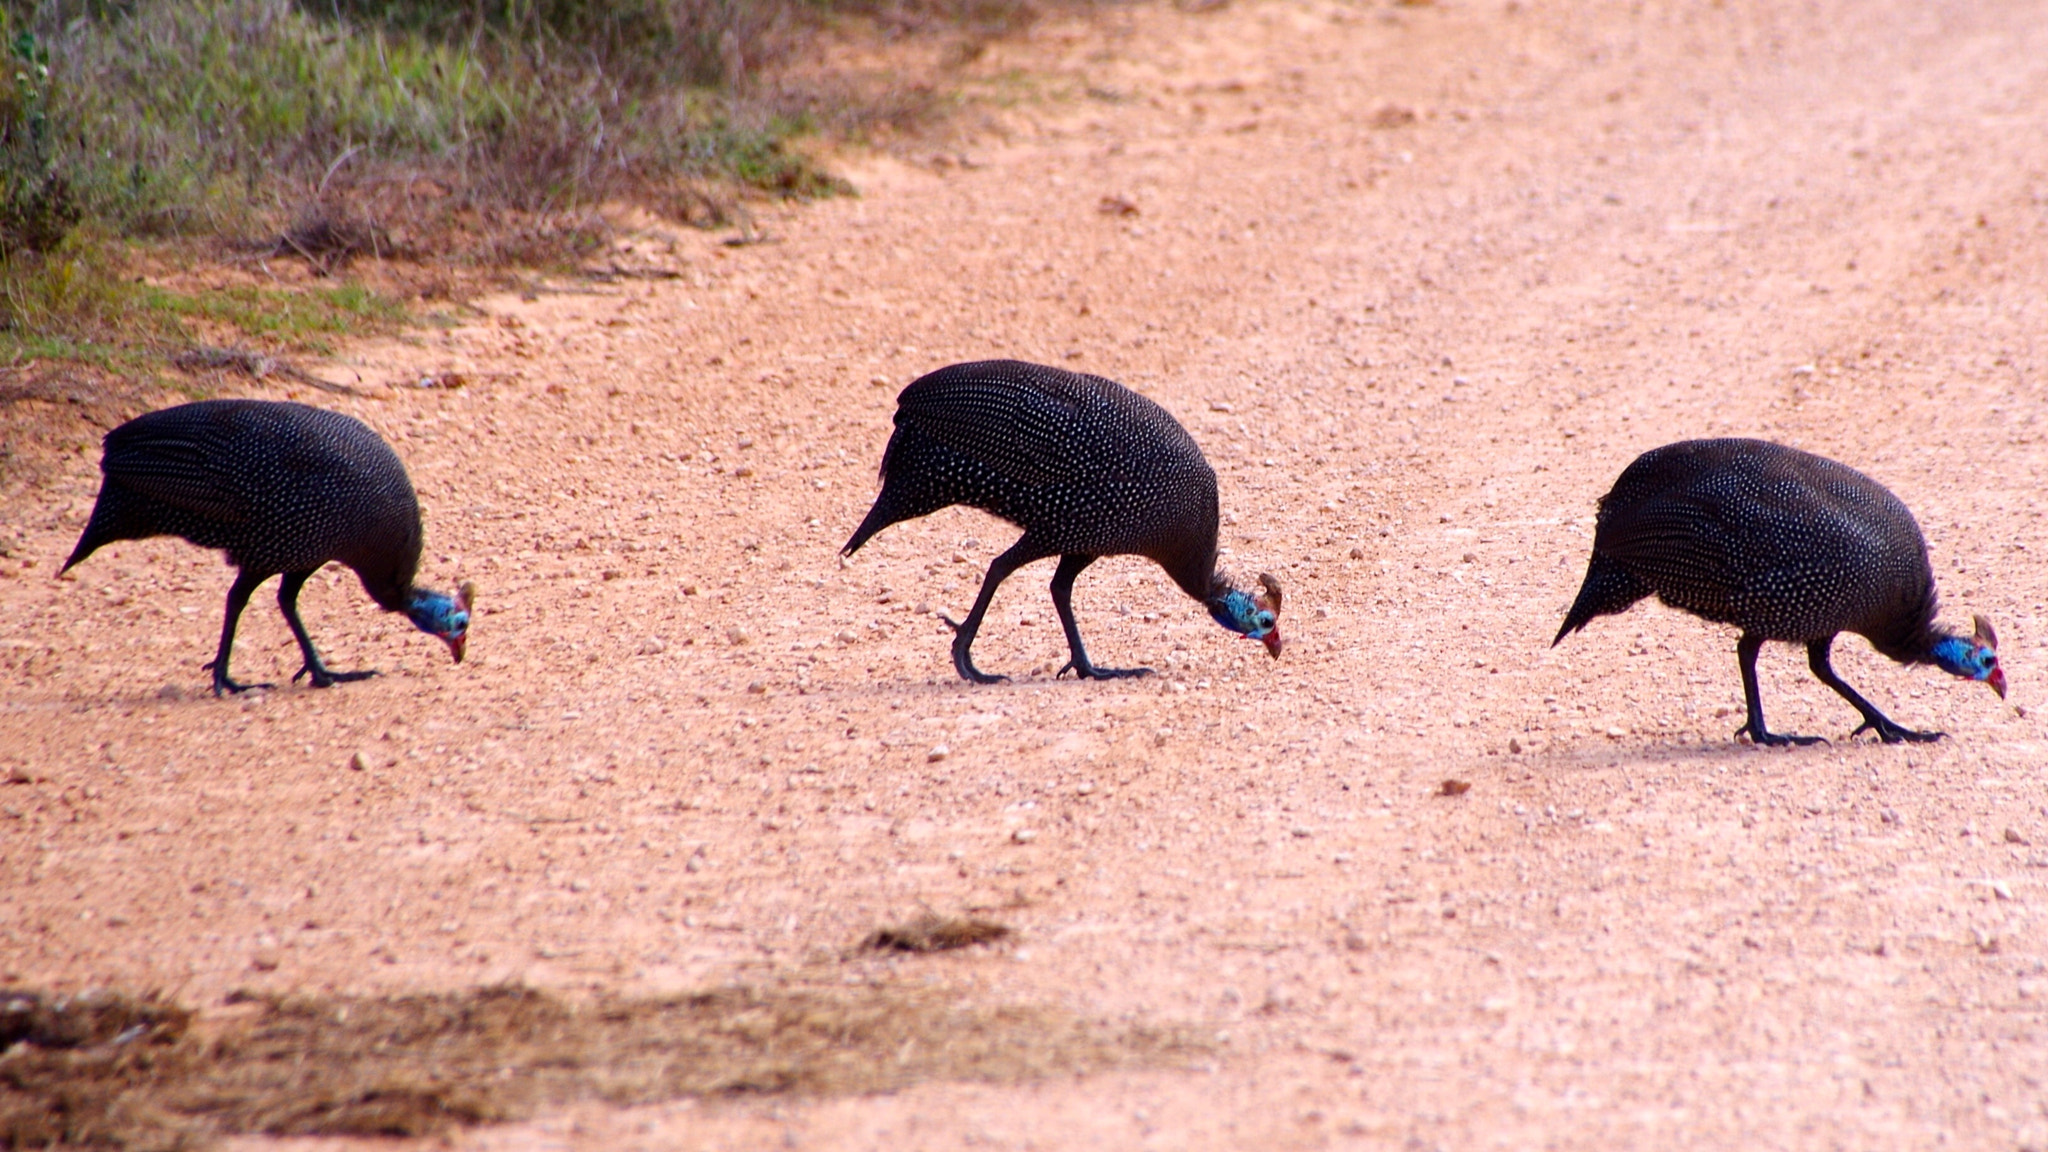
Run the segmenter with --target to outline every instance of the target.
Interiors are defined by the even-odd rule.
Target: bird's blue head
[[[1985,682],[2003,699],[2006,695],[2006,680],[1996,652],[1997,640],[1989,620],[1980,615],[1974,618],[1975,631],[1972,637],[1945,636],[1935,644],[1931,651],[1932,660],[1945,671],[1962,678]]]
[[[415,590],[407,611],[408,617],[417,628],[441,639],[447,644],[456,663],[460,663],[463,659],[475,590],[473,583],[465,582],[454,597],[428,590]]]
[[[1281,654],[1283,642],[1277,628],[1277,617],[1281,608],[1282,594],[1278,581],[1269,574],[1261,574],[1259,580],[1262,591],[1255,596],[1231,587],[1208,600],[1206,605],[1213,619],[1226,629],[1263,642],[1272,656],[1276,658]]]

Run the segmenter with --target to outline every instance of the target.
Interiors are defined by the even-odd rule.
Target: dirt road
[[[1277,0],[1197,14],[1146,6],[1091,25],[1049,23],[977,62],[1004,126],[925,165],[852,157],[860,195],[764,219],[770,244],[646,235],[618,263],[681,273],[484,302],[487,319],[346,357],[375,398],[340,403],[394,440],[429,509],[427,583],[479,582],[483,608],[462,666],[334,573],[307,587],[307,618],[335,667],[382,666],[378,681],[218,702],[200,695],[227,577],[216,558],[174,541],[121,546],[54,582],[97,487],[92,452],[0,514],[16,541],[0,591],[0,771],[27,782],[0,788],[0,976],[17,985],[163,987],[204,1008],[236,988],[377,991],[520,981],[569,993],[684,989],[835,963],[854,981],[941,982],[977,1004],[1035,1004],[1190,1029],[1205,1049],[1190,1063],[1017,1084],[924,1083],[889,1096],[582,1107],[454,1137],[458,1148],[1190,1148],[2047,1147],[2048,789],[2042,781],[2048,256],[2048,8],[2038,3],[1358,4]],[[1772,724],[1837,742],[1785,753],[1733,743],[1742,710],[1731,633],[1650,604],[1547,647],[1583,571],[1595,497],[1645,447],[1704,433],[1770,436],[1843,460],[1887,482],[1920,516],[1951,619],[1993,618],[2017,704],[1845,642],[1836,666],[1898,721],[1954,734],[1932,748],[1848,742],[1855,715],[1780,648],[1763,661]],[[961,612],[1011,528],[959,509],[887,531],[846,566],[835,552],[867,507],[896,389],[936,365],[997,355],[1106,373],[1160,400],[1193,431],[1220,473],[1230,565],[1286,581],[1285,659],[1222,632],[1145,562],[1105,561],[1081,580],[1076,604],[1095,659],[1160,669],[1144,682],[1052,682],[1065,653],[1036,566],[1004,587],[976,653],[1008,686],[958,682],[935,610]],[[835,960],[852,940],[921,909],[977,909],[1017,929],[1015,944],[929,958]],[[266,597],[245,619],[237,674],[284,681],[297,658]],[[383,386],[457,371],[461,389]]]

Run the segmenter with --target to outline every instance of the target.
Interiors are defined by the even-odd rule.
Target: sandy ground
[[[952,981],[971,997],[1199,1027],[1215,1048],[1197,1067],[1007,1086],[929,1083],[888,1097],[589,1107],[455,1136],[456,1148],[2048,1148],[2044,665],[2043,386],[2048,367],[2048,6],[2037,3],[1446,4],[1417,8],[1279,0],[1203,13],[1140,7],[1096,25],[1048,24],[980,61],[1008,126],[925,165],[852,157],[861,196],[763,218],[770,244],[645,236],[617,261],[681,274],[495,300],[468,326],[355,350],[327,371],[369,387],[366,401],[308,394],[378,426],[408,461],[430,520],[424,583],[479,582],[483,607],[463,666],[333,572],[308,587],[308,619],[335,667],[381,666],[377,681],[218,702],[201,694],[227,576],[216,557],[170,540],[120,546],[53,581],[97,490],[92,451],[0,510],[0,670],[0,813],[0,977],[22,985],[164,987],[203,1007],[236,988],[391,990],[516,980],[565,991],[693,988],[811,962],[918,908],[982,909],[1019,930],[1016,946],[849,967],[855,978]],[[1886,481],[1921,517],[1952,620],[1983,611],[1999,625],[2013,700],[1843,644],[1837,667],[1900,722],[1954,734],[1933,748],[1847,742],[1855,717],[1785,648],[1766,652],[1763,689],[1773,727],[1837,740],[1790,753],[1735,744],[1741,697],[1730,632],[1648,604],[1547,647],[1583,571],[1595,498],[1638,451],[1704,433],[1766,435],[1841,459]],[[1038,565],[1003,589],[976,653],[1008,686],[958,682],[934,610],[962,611],[1012,528],[957,508],[886,532],[848,566],[835,553],[868,505],[897,387],[943,363],[1001,354],[1103,372],[1155,397],[1186,422],[1220,473],[1230,565],[1286,581],[1285,659],[1221,632],[1143,561],[1108,560],[1083,577],[1076,603],[1096,660],[1158,667],[1144,682],[1053,682],[1064,653]],[[245,618],[237,673],[283,681],[297,659],[266,593]],[[461,389],[390,387],[455,370]]]

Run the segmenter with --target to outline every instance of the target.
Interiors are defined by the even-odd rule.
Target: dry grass
[[[1121,1067],[1181,1064],[1200,1049],[1179,1031],[1097,1023],[1046,1007],[971,1007],[942,989],[789,984],[658,998],[607,997],[575,1005],[542,992],[512,987],[376,998],[305,996],[251,999],[216,1023],[159,1000],[108,994],[59,1000],[22,992],[0,997],[0,1038],[14,1041],[0,1057],[0,1148],[192,1149],[232,1134],[416,1136],[525,1116],[544,1106],[592,1098],[626,1106],[677,1098],[761,1093],[836,1096],[887,1091],[930,1080],[1012,1082]]]
[[[964,917],[948,917],[929,913],[905,924],[881,928],[870,934],[861,944],[862,950],[928,953],[952,950],[1005,940],[1013,933],[1008,926],[993,921]]]

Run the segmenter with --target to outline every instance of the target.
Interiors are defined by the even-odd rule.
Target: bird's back
[[[880,528],[957,503],[977,507],[1017,524],[1059,552],[1148,555],[1176,577],[1206,583],[1214,567],[1217,506],[1215,474],[1186,430],[1158,404],[1108,379],[1010,360],[953,365],[920,378],[903,390],[883,465],[884,493],[849,545],[850,552]]]
[[[1862,633],[1884,649],[1893,636],[1921,628],[1934,614],[1933,582],[1922,535],[1909,510],[1883,486],[1854,469],[1815,455],[1762,440],[1718,439],[1680,442],[1646,452],[1628,467],[1600,503],[1594,555],[1617,563],[1671,605],[1770,639],[1804,641],[1848,631]]]
[[[102,491],[91,521],[69,564],[109,541],[157,535],[177,535],[203,547],[223,549],[237,566],[260,573],[311,570],[336,559],[362,572],[366,583],[406,585],[416,569],[421,542],[417,501],[401,461],[375,432],[350,416],[294,403],[251,400],[212,400],[147,413],[109,432],[104,442]]]

